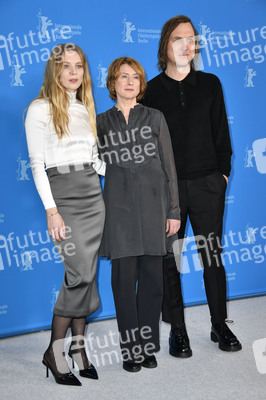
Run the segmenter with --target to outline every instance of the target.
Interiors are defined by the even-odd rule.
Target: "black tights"
[[[80,318],[68,318],[56,315],[54,315],[53,318],[51,332],[51,337],[49,345],[45,353],[44,357],[48,360],[50,365],[54,371],[57,371],[59,376],[66,373],[70,372],[67,362],[64,356],[64,340],[68,329],[71,325],[72,336],[72,340],[71,344],[70,349],[74,348],[72,356],[77,363],[80,370],[85,369],[89,367],[90,363],[86,355],[85,348],[85,344],[83,340],[85,331],[86,323],[86,317]],[[78,336],[82,336],[82,342],[80,338],[75,338]]]

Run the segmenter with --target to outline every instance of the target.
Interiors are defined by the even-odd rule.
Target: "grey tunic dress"
[[[106,209],[106,217],[104,231],[99,255],[113,259],[131,256],[152,255],[162,256],[168,252],[172,252],[173,241],[177,239],[177,234],[166,239],[166,219],[180,219],[177,179],[171,141],[167,125],[163,115],[160,111],[137,104],[130,112],[127,124],[122,112],[115,107],[97,116],[98,146],[100,156],[106,163],[106,172],[103,196]]]

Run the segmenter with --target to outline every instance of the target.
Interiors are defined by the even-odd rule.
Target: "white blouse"
[[[56,167],[61,167],[62,171],[66,167],[70,165],[78,165],[87,163],[91,163],[95,171],[101,175],[105,175],[105,164],[98,156],[98,149],[95,137],[91,129],[90,125],[88,112],[82,103],[76,99],[76,93],[68,93],[70,101],[68,112],[69,116],[69,128],[70,134],[64,135],[62,139],[58,138],[50,115],[49,102],[44,99],[37,99],[29,107],[25,123],[27,142],[32,172],[36,187],[46,210],[56,206],[51,190],[48,178],[45,169]]]

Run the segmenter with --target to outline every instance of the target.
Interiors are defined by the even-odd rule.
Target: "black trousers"
[[[144,358],[160,350],[159,341],[159,322],[163,298],[163,256],[145,256],[127,257],[112,260],[112,287],[115,303],[118,327],[120,335],[120,344],[123,360],[130,362],[142,362]]]
[[[222,250],[221,243],[226,184],[226,180],[221,173],[217,171],[205,177],[192,180],[183,180],[179,181],[179,194],[181,213],[181,227],[178,233],[179,240],[184,238],[187,217],[189,217],[198,248],[198,252],[204,268],[203,272],[206,294],[211,316],[211,323],[217,323],[222,322],[227,318],[226,301],[226,277],[224,267],[222,264],[221,255]],[[164,259],[164,296],[162,317],[165,322],[169,322],[173,325],[184,322],[184,310],[180,277],[180,267],[174,258],[173,254],[168,254]]]

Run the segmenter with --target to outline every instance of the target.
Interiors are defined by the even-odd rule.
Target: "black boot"
[[[169,352],[171,356],[183,358],[188,358],[192,356],[192,351],[190,347],[190,344],[186,329],[186,327],[184,323],[180,324],[176,324],[175,326],[172,325],[170,333],[169,342]]]
[[[242,349],[242,345],[241,344],[237,338],[229,328],[224,321],[221,323],[217,323],[212,325],[211,332],[211,340],[214,342],[219,342],[219,348],[224,351],[232,352],[234,351],[238,351]]]

